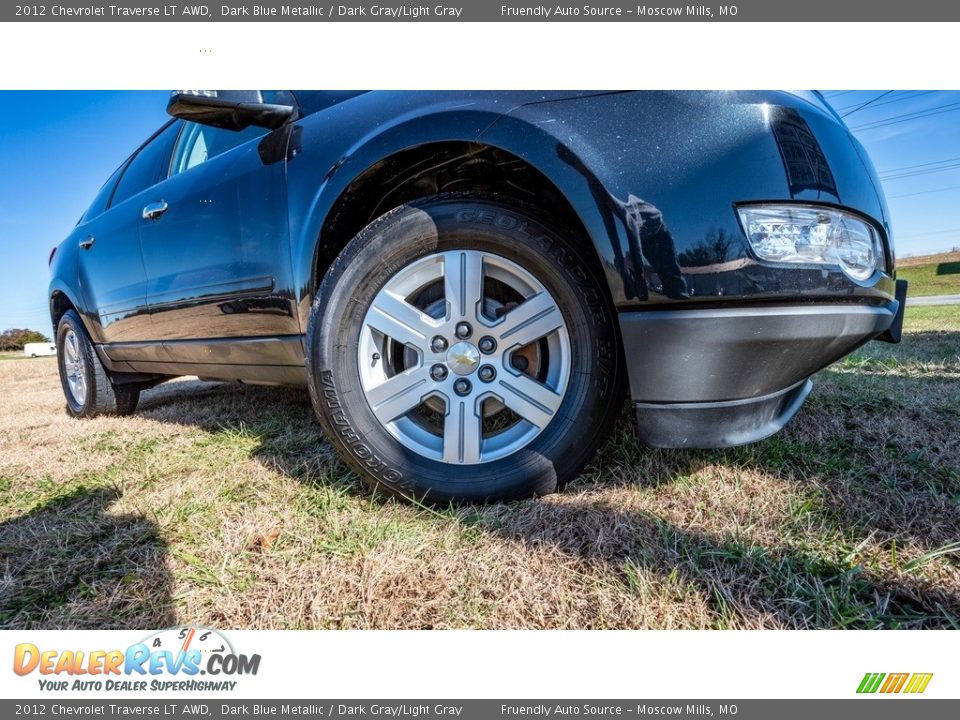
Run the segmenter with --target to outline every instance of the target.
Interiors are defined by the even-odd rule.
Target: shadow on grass
[[[79,489],[0,525],[0,624],[0,628],[95,628],[99,629],[169,627],[176,623],[171,597],[171,581],[165,565],[166,546],[152,520],[142,516],[112,514],[109,507],[119,498],[117,491],[110,489]]]
[[[870,572],[844,558],[828,558],[822,554],[784,547],[765,547],[734,535],[721,537],[676,526],[653,513],[630,512],[596,501],[557,504],[525,503],[495,510],[493,520],[480,521],[499,535],[531,546],[551,548],[581,560],[638,593],[651,576],[655,582],[668,578],[696,588],[716,613],[716,627],[773,625],[797,628],[956,628],[960,612],[960,595],[918,578],[889,579]]]
[[[870,369],[871,363],[878,363],[881,369],[895,369],[899,367],[911,367],[924,368],[934,364],[947,366],[952,365],[960,372],[960,332],[931,330],[903,335],[902,343],[894,344],[871,342],[862,347],[849,357],[839,362],[839,367],[852,367]]]
[[[618,438],[603,449],[594,472],[596,492],[562,504],[530,502],[476,510],[475,521],[486,533],[530,545],[552,548],[581,561],[629,588],[649,578],[678,578],[706,596],[720,626],[772,624],[798,628],[958,627],[960,600],[956,587],[932,582],[909,571],[883,575],[861,567],[846,549],[869,542],[896,553],[897,543],[912,543],[930,552],[960,538],[960,450],[956,430],[960,423],[960,389],[953,378],[860,372],[856,363],[893,357],[901,365],[958,362],[950,355],[960,344],[960,333],[913,333],[902,346],[871,346],[834,371],[823,373],[809,404],[782,434],[747,447],[713,451],[650,451],[628,441],[633,419],[628,407],[617,429]],[[186,381],[162,386],[146,396],[141,411],[151,418],[217,431],[242,431],[257,438],[253,457],[268,467],[315,487],[332,487],[356,496],[369,496],[353,475],[340,465],[322,435],[305,389],[246,387]],[[689,477],[708,464],[730,471],[751,470],[790,482],[801,505],[798,515],[834,537],[806,536],[801,522],[788,539],[765,547],[737,535],[713,534],[680,527],[655,514],[626,511],[603,500],[604,486],[654,486]],[[451,522],[463,519],[463,512],[450,512]],[[614,480],[605,468],[617,468]]]

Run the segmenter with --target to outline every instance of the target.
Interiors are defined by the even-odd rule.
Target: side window
[[[158,182],[161,178],[170,156],[171,146],[179,128],[179,123],[172,123],[141,148],[128,164],[120,180],[110,206],[115,206]]]
[[[268,132],[265,128],[249,127],[241,131],[231,131],[188,122],[184,126],[179,136],[170,169],[171,176],[184,172],[239,145],[262,136]]]
[[[101,214],[106,209],[118,179],[126,164],[125,162],[115,171],[101,188],[89,207],[81,218],[81,222],[86,222]]]

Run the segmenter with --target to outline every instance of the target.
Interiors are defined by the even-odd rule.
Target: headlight
[[[803,205],[755,205],[738,207],[738,212],[752,249],[761,260],[785,263],[837,265],[852,278],[863,281],[871,277],[876,270],[881,269],[883,256],[878,236],[873,227],[857,217],[839,210],[829,208]]]

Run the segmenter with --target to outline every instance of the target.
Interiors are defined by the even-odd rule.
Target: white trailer
[[[52,343],[26,343],[24,346],[24,355],[28,357],[49,356],[56,354],[56,346]]]

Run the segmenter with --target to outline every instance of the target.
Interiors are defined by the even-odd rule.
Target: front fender
[[[606,210],[607,191],[603,183],[589,170],[584,171],[586,162],[595,167],[603,161],[604,145],[591,133],[591,129],[572,121],[565,108],[568,103],[562,100],[524,105],[501,117],[483,132],[480,142],[516,155],[536,169],[553,184],[569,203],[580,220],[601,263],[613,298],[636,297],[639,291],[624,271],[624,249],[628,244],[624,228],[617,224]]]
[[[520,105],[483,133],[482,141],[507,148],[534,164],[558,186],[578,212],[606,268],[613,300],[621,311],[643,306],[742,300],[783,300],[857,298],[880,303],[894,298],[888,219],[872,168],[840,120],[828,110],[789,92],[627,92]],[[837,268],[778,268],[756,262],[749,249],[733,206],[744,201],[820,202],[852,209],[875,221],[888,247],[887,269],[870,286],[853,282]]]
[[[304,119],[292,136],[295,146],[288,151],[288,181],[292,262],[294,275],[299,285],[299,310],[302,326],[306,328],[315,282],[314,273],[318,240],[329,213],[343,192],[366,171],[380,161],[397,153],[423,144],[452,141],[475,142],[483,130],[497,119],[499,110],[488,101],[464,98],[463,94],[441,94],[434,102],[424,105],[418,94],[400,93],[380,97],[375,93],[361,96]]]
[[[51,277],[48,287],[48,309],[53,330],[52,338],[56,336],[57,316],[58,312],[57,303],[57,296],[62,295],[79,313],[89,333],[91,333],[91,325],[85,316],[78,274],[77,245],[68,238],[57,247],[50,268]]]
[[[380,161],[405,150],[432,143],[486,141],[485,131],[513,109],[532,102],[553,102],[573,98],[586,98],[598,93],[566,91],[534,92],[528,91],[384,92],[363,93],[297,121],[292,132],[287,164],[292,260],[294,275],[299,285],[299,315],[305,329],[316,280],[313,275],[316,264],[317,242],[330,211],[345,190],[358,178]],[[528,126],[528,137],[515,142],[501,134],[502,127],[491,135],[494,140],[503,137],[504,147],[515,154],[546,159],[553,151],[552,139]]]

